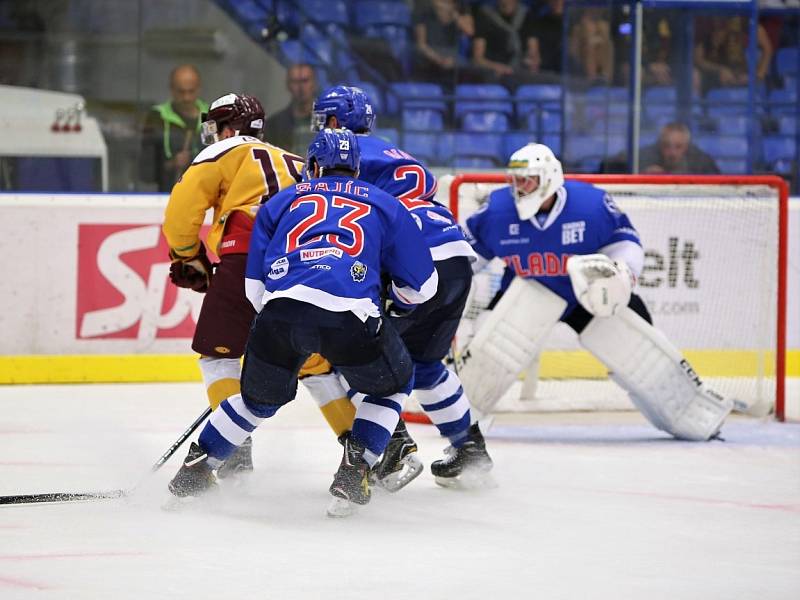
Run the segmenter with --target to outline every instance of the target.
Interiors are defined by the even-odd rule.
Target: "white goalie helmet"
[[[544,202],[554,194],[565,183],[561,164],[548,146],[542,144],[530,143],[511,154],[506,172],[515,198],[517,211],[521,220],[528,220],[534,217]],[[523,188],[519,186],[520,178],[539,177],[538,187],[532,192],[526,194]]]

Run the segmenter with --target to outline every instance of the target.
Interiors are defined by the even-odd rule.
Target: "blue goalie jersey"
[[[434,260],[439,261],[458,256],[465,256],[471,259],[475,258],[474,253],[465,239],[463,231],[449,210],[433,199],[437,189],[436,177],[415,158],[378,137],[370,135],[357,135],[361,157],[359,179],[371,183],[395,197],[409,210],[420,228],[429,247]]]
[[[364,182],[345,177],[325,177],[286,188],[259,209],[251,240],[246,272],[246,294],[257,308],[275,298],[286,297],[309,303],[334,312],[351,311],[363,320],[380,315],[381,270],[392,277],[391,295],[396,302],[409,306],[425,302],[435,294],[438,280],[429,251],[416,223],[398,201],[381,190]]]
[[[570,256],[596,253],[613,244],[626,241],[641,245],[638,234],[628,218],[617,206],[606,192],[587,183],[567,181],[557,192],[557,199],[551,211],[538,220],[539,215],[533,219],[525,221],[519,219],[511,189],[506,187],[495,190],[481,209],[467,219],[467,236],[474,250],[484,259],[501,258],[516,276],[535,279],[567,301],[569,310],[577,304],[566,268]]]

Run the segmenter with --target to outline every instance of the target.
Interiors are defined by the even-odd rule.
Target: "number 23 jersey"
[[[418,227],[405,208],[395,199],[376,187],[359,180],[346,177],[323,177],[298,184],[279,193],[259,210],[251,241],[246,273],[246,294],[257,308],[275,298],[286,297],[309,303],[334,312],[351,311],[362,320],[380,315],[381,270],[388,272],[392,279],[392,291],[399,300],[407,304],[420,304],[435,295],[438,280],[428,248]]]

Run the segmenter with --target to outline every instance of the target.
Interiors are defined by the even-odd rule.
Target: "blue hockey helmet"
[[[312,123],[312,130],[318,131],[326,127],[328,118],[333,115],[337,118],[338,126],[347,128],[356,133],[369,133],[373,129],[376,118],[371,101],[365,92],[360,88],[352,86],[345,86],[339,85],[327,89],[318,97],[313,106]]]
[[[308,148],[307,157],[307,168],[309,175],[314,173],[314,164],[318,165],[321,171],[332,169],[342,169],[357,172],[360,164],[360,153],[358,143],[354,133],[348,129],[336,129],[324,128],[316,136]]]

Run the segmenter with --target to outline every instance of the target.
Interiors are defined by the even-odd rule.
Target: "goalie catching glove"
[[[197,254],[190,257],[186,257],[178,256],[171,248],[169,254],[171,261],[169,277],[172,283],[178,287],[189,288],[196,292],[205,293],[208,289],[213,271],[213,266],[207,255],[205,247],[201,241]]]
[[[611,317],[628,304],[635,281],[635,277],[628,266],[622,261],[614,261],[604,254],[591,254],[570,256],[567,267],[574,293],[579,303],[591,314],[598,317]]]

